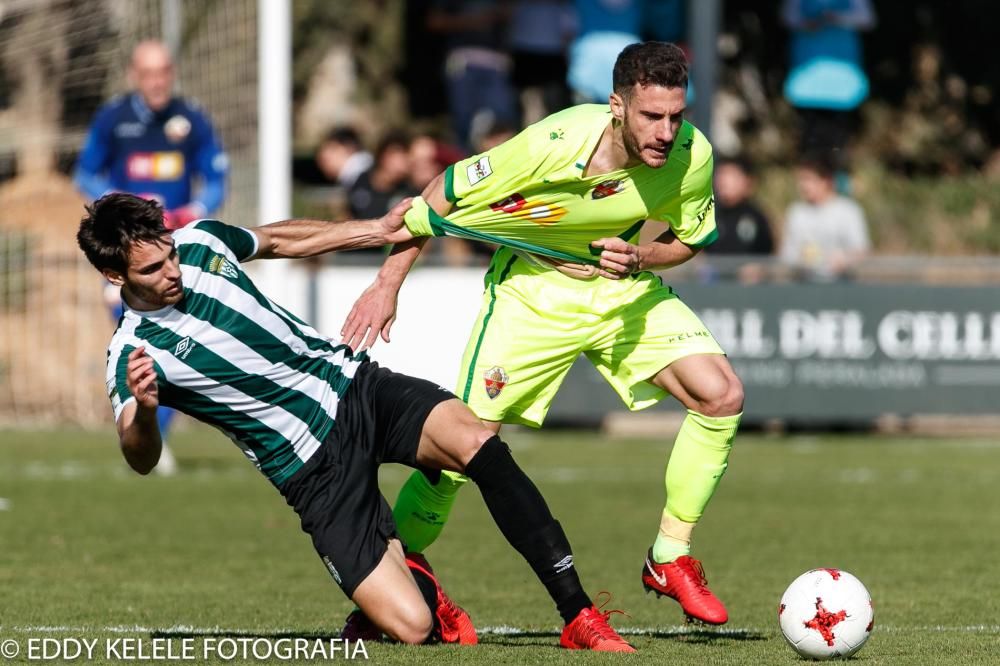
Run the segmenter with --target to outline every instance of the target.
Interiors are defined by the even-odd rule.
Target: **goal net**
[[[102,298],[103,283],[75,246],[75,232],[85,203],[69,179],[96,108],[114,95],[128,90],[126,71],[131,48],[142,39],[162,39],[175,49],[178,93],[198,100],[209,114],[231,161],[228,193],[219,217],[235,224],[253,225],[257,218],[257,0],[0,0],[0,311],[0,423],[73,422],[92,425],[107,422],[108,404],[104,392],[104,351],[114,326]]]

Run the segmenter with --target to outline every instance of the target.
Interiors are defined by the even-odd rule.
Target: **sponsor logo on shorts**
[[[484,156],[467,167],[467,175],[470,186],[476,184],[489,176],[493,173],[488,156]]]
[[[592,199],[596,200],[611,196],[624,190],[625,186],[623,180],[613,179],[599,183],[592,192]]]
[[[509,377],[502,367],[494,366],[484,373],[485,390],[488,396],[491,400],[499,396],[504,387],[509,381]]]
[[[328,556],[325,556],[321,559],[334,579],[338,585],[342,585],[342,580],[340,575],[338,571]]]

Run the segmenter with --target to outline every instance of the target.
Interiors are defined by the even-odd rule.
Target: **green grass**
[[[477,648],[365,646],[374,663],[620,663],[798,664],[777,630],[776,605],[785,586],[803,570],[834,565],[853,572],[868,585],[876,605],[876,632],[855,659],[858,664],[988,664],[1000,658],[1000,611],[997,554],[1000,550],[1000,445],[989,441],[864,437],[740,438],[727,476],[695,535],[695,555],[703,559],[713,588],[728,604],[731,620],[723,630],[685,628],[676,603],[643,594],[638,579],[645,552],[653,537],[662,505],[662,472],[668,446],[665,442],[609,439],[589,433],[511,431],[507,433],[516,456],[539,485],[573,542],[580,573],[591,595],[607,589],[629,617],[615,616],[615,626],[643,632],[629,637],[641,653],[633,658],[571,653],[557,649],[559,616],[528,568],[500,538],[474,486],[465,490],[447,530],[429,554],[447,589],[481,627],[494,628]],[[284,501],[229,443],[213,431],[194,426],[176,434],[173,442],[184,472],[174,479],[142,478],[125,469],[110,431],[0,431],[0,571],[0,639],[12,638],[24,645],[29,637],[143,638],[224,636],[232,632],[261,637],[335,635],[350,606],[328,576]],[[382,473],[386,495],[392,499],[407,471],[388,465]],[[495,631],[503,625],[521,630],[513,635]]]

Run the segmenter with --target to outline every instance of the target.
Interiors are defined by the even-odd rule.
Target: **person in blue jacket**
[[[155,199],[164,207],[167,229],[176,229],[212,213],[220,207],[224,199],[228,161],[209,119],[197,103],[173,94],[174,66],[168,47],[157,41],[144,41],[134,48],[129,69],[129,79],[134,89],[131,93],[116,97],[99,109],[92,123],[74,175],[76,186],[91,200],[109,192],[119,191]]]
[[[197,103],[174,94],[175,69],[169,49],[162,42],[150,40],[139,43],[133,50],[129,68],[129,79],[134,91],[113,99],[99,109],[91,125],[74,174],[74,183],[88,199],[95,200],[110,192],[123,192],[157,200],[164,208],[165,227],[172,230],[209,215],[221,207],[225,195],[228,160],[209,118]],[[121,317],[122,309],[119,291],[109,283],[106,298],[114,321]],[[156,472],[168,475],[176,471],[176,463],[170,451],[165,448]],[[166,433],[173,416],[173,410],[159,408],[158,417],[161,432]]]

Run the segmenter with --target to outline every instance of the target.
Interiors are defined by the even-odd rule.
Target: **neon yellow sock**
[[[406,546],[408,551],[421,553],[437,539],[447,520],[458,491],[468,480],[466,476],[453,472],[443,471],[439,483],[432,485],[423,473],[415,471],[400,490],[393,511],[393,516],[401,539]]]
[[[720,417],[711,417],[689,410],[679,431],[668,463],[665,478],[667,498],[660,530],[653,547],[654,560],[660,563],[669,562],[690,552],[690,532],[701,517],[727,467],[727,461],[742,414]]]

